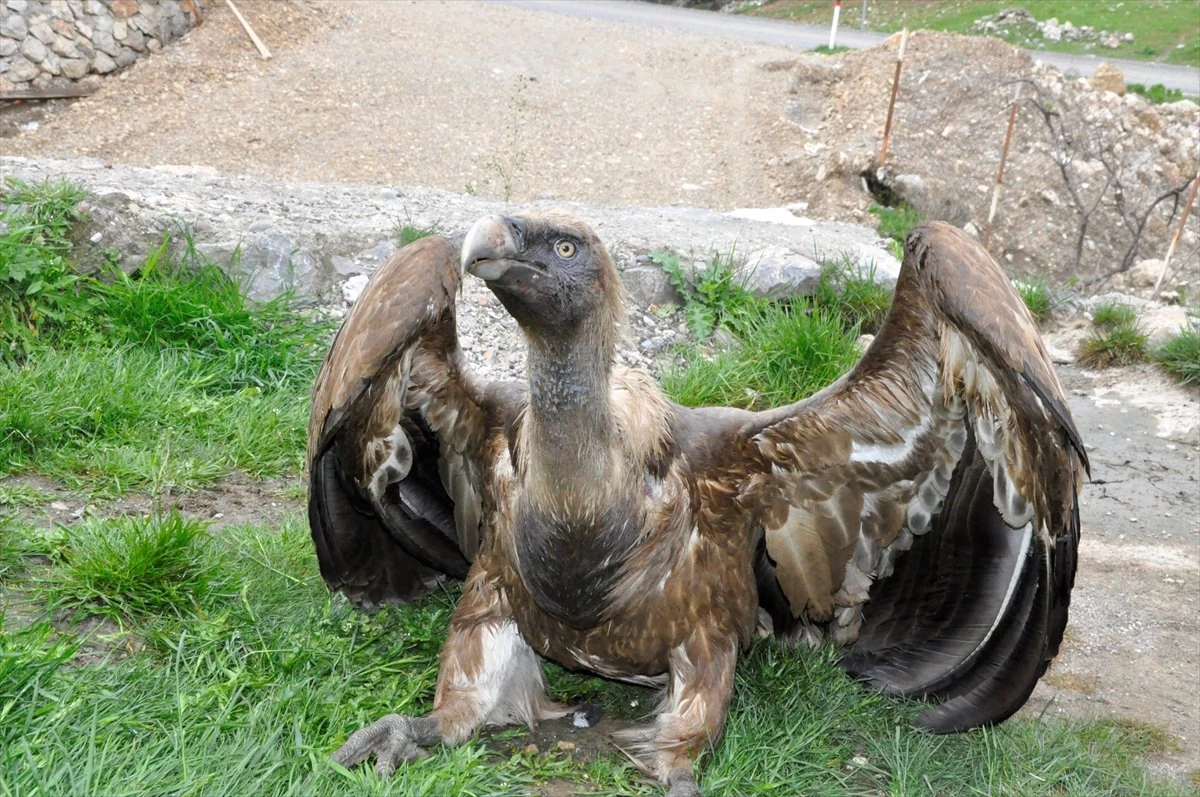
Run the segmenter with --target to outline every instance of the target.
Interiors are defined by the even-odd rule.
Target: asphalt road
[[[492,0],[497,2],[529,9],[651,27],[660,27],[806,50],[828,43],[829,31],[828,27],[798,24],[788,21],[713,12],[626,0]],[[1065,71],[1090,77],[1099,63],[1107,61],[1121,69],[1127,83],[1139,83],[1148,86],[1158,83],[1172,89],[1179,89],[1192,96],[1200,96],[1200,68],[1042,51],[1030,51],[1032,56]],[[869,47],[887,38],[885,34],[857,30],[853,27],[856,22],[856,3],[847,3],[843,10],[842,25],[838,32],[836,44],[853,48]]]

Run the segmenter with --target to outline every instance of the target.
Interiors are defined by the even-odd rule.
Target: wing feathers
[[[401,250],[375,273],[343,324],[315,383],[309,428],[310,520],[322,572],[331,586],[362,602],[403,601],[423,592],[442,575],[463,578],[478,547],[482,480],[488,466],[486,436],[512,414],[510,393],[475,383],[460,362],[453,304],[459,280],[459,246],[436,235],[416,242]]]
[[[780,635],[849,644],[846,668],[891,690],[945,701],[922,717],[924,726],[944,732],[1000,721],[1022,705],[1059,645],[1066,620],[1078,537],[1077,493],[1087,466],[1086,454],[1034,322],[998,265],[974,240],[949,225],[934,223],[917,228],[910,236],[893,306],[871,349],[848,376],[804,402],[759,416],[745,428],[765,464],[746,481],[749,503],[758,507],[764,534],[763,556],[757,567],[760,597]]]

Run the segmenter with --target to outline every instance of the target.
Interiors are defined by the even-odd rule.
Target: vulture
[[[739,653],[759,632],[792,643],[840,645],[846,671],[885,690],[931,701],[918,725],[940,734],[1001,722],[1021,707],[1058,650],[1067,620],[1080,531],[1077,495],[1088,469],[1087,455],[1035,323],[996,262],[969,235],[943,222],[922,224],[908,236],[892,306],[874,341],[854,368],[827,388],[795,404],[766,411],[684,407],[670,401],[648,373],[615,363],[626,303],[621,278],[603,244],[585,223],[560,211],[484,217],[458,238],[428,237],[404,247],[376,272],[340,328],[314,386],[307,452],[310,526],[321,573],[328,586],[364,607],[412,600],[448,578],[463,581],[440,661],[432,712],[422,718],[390,714],[352,734],[332,757],[346,767],[374,756],[381,777],[435,744],[460,745],[484,725],[529,724],[568,713],[545,693],[540,658],[609,678],[663,687],[663,701],[651,722],[616,734],[615,742],[675,797],[701,794],[693,768],[698,755],[721,739]],[[521,329],[529,351],[525,383],[486,381],[469,369],[456,334],[455,298],[465,273],[483,280]]]

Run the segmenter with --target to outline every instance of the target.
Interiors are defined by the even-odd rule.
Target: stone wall
[[[199,20],[200,0],[0,0],[0,91],[45,88],[70,85],[92,74],[107,74],[134,63],[137,58],[160,49],[169,42],[187,33]]]

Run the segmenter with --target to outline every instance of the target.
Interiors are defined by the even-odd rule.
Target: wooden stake
[[[224,0],[241,24],[247,34],[258,50],[263,59],[270,59],[271,55],[270,51],[258,36],[234,4],[232,0]]]
[[[898,92],[898,88],[908,31],[906,27],[902,32],[898,51],[893,83],[886,120],[881,150],[878,160],[880,168],[884,165],[886,159],[892,125],[894,108]]]
[[[1158,297],[1163,280],[1167,272],[1169,264],[1183,231],[1191,209],[1194,203],[1197,193],[1197,188],[1200,184],[1200,169],[1192,183],[1178,226],[1167,251],[1160,274],[1156,282],[1152,296]]]
[[[995,180],[992,198],[982,242],[983,247],[987,249],[992,230],[994,217],[997,208],[1008,153],[1014,128],[1018,100],[1020,96],[1021,84],[1018,84],[1015,97],[1012,102],[998,170]]]
[[[21,100],[46,100],[50,99],[86,97],[96,92],[100,86],[94,84],[63,86],[55,86],[42,89],[16,89],[5,91],[0,91],[0,101]]]

